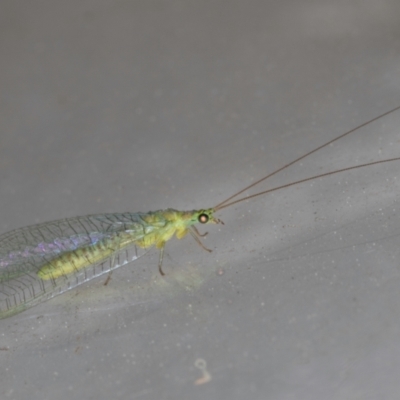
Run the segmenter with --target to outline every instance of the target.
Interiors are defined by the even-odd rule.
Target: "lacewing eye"
[[[200,223],[204,224],[208,222],[209,220],[209,216],[207,214],[203,213],[199,215],[198,220]]]

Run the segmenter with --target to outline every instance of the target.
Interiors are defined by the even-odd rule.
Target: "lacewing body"
[[[182,211],[167,209],[144,213],[125,213],[99,214],[63,219],[16,229],[0,236],[0,318],[8,317],[55,296],[139,258],[154,246],[160,249],[159,270],[163,276],[162,266],[163,254],[165,243],[174,236],[180,239],[189,233],[203,249],[210,251],[201,243],[201,235],[194,224],[223,223],[214,216],[215,212],[232,205],[282,188],[321,177],[385,162],[398,161],[400,157],[376,161],[361,165],[352,166],[311,177],[234,200],[237,196],[284,169],[337,140],[372,122],[400,109],[397,107],[345,133],[317,148],[246,187],[212,208],[200,210]]]

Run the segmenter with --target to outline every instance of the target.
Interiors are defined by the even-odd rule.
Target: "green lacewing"
[[[16,229],[0,236],[0,319],[15,314],[102,275],[128,263],[135,261],[153,247],[160,249],[159,272],[163,275],[162,267],[163,255],[166,242],[174,236],[180,239],[190,234],[203,249],[210,251],[201,243],[201,235],[194,224],[224,223],[213,214],[233,205],[271,192],[304,182],[354,169],[400,160],[400,157],[376,161],[348,167],[318,175],[243,197],[238,196],[274,175],[336,141],[363,127],[400,109],[397,107],[364,123],[307,153],[247,186],[213,207],[199,210],[183,211],[168,209],[149,212],[98,214],[63,219]]]

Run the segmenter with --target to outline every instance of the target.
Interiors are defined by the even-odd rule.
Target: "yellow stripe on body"
[[[140,237],[138,237],[137,233],[121,232],[113,238],[101,241],[96,244],[80,248],[76,250],[62,254],[39,269],[38,276],[43,280],[55,279],[76,272],[89,266],[102,261],[110,257],[116,252],[131,244],[134,244],[142,248],[148,248],[155,244],[157,248],[162,248],[166,242],[176,233],[179,240],[186,235],[188,231],[185,221],[180,219],[171,223],[166,226],[159,227],[155,224],[160,217],[156,215],[147,215],[146,222],[150,224],[153,222],[152,229]]]
[[[131,235],[125,233],[113,238],[99,242],[93,245],[83,247],[73,251],[65,253],[54,259],[45,265],[39,270],[37,275],[43,280],[55,279],[78,271],[96,263],[100,262],[112,256],[114,253],[135,242]]]

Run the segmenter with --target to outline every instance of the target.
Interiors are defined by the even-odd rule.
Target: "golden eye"
[[[204,224],[208,222],[209,220],[209,216],[207,214],[203,213],[199,215],[198,220],[200,223]]]

